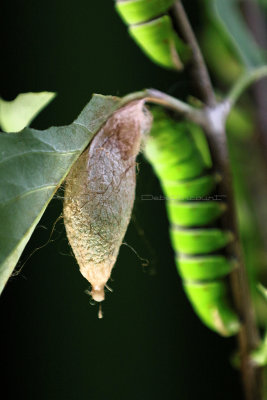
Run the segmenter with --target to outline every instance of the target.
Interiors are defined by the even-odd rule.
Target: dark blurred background
[[[229,361],[235,350],[235,340],[221,338],[204,327],[194,314],[183,292],[179,276],[176,271],[168,235],[168,226],[163,202],[141,201],[141,194],[161,194],[160,186],[149,165],[140,156],[136,204],[132,221],[124,241],[130,246],[122,246],[110,283],[113,293],[108,294],[103,306],[104,320],[97,319],[97,305],[91,305],[89,296],[84,293],[89,285],[81,275],[67,243],[62,219],[53,227],[62,210],[61,192],[50,204],[24,252],[18,267],[23,266],[21,272],[10,280],[0,300],[1,320],[1,353],[2,377],[1,389],[5,399],[37,400],[129,400],[190,399],[222,400],[241,399],[238,372],[232,368]],[[93,92],[120,96],[147,87],[153,87],[181,97],[191,88],[188,77],[165,71],[151,63],[128,36],[125,27],[115,12],[113,0],[86,1],[82,0],[6,1],[2,2],[1,21],[1,64],[2,68],[1,97],[11,101],[18,93],[33,91],[56,91],[59,95],[34,121],[33,126],[39,129],[71,123],[90,99]],[[195,24],[199,25],[196,1],[188,10]],[[145,267],[143,258],[150,262]],[[47,246],[37,249],[47,242]]]

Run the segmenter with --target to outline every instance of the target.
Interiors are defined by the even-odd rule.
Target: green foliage
[[[266,331],[265,335],[258,348],[253,352],[252,357],[253,361],[256,363],[260,366],[267,366],[267,326],[265,326]],[[267,288],[262,285],[263,284],[258,284],[258,290],[262,296],[264,300],[266,307],[267,301]]]
[[[218,79],[220,84],[224,83],[229,84],[233,83],[240,75],[243,71],[243,67],[236,52],[232,41],[228,34],[226,34],[220,23],[211,16],[207,20],[204,26],[201,36],[201,47],[207,63],[210,69]]]
[[[55,96],[55,93],[47,92],[42,92],[40,93],[26,93],[20,94],[12,101],[6,101],[0,98],[0,127],[6,132],[17,132],[21,130],[25,127],[29,125],[31,121],[35,118],[37,114],[53,100]]]
[[[267,9],[267,0],[258,0],[260,5],[266,9]]]
[[[238,8],[238,3],[232,0],[208,0],[210,4],[213,9],[214,14],[220,22],[225,31],[231,38],[239,54],[242,61],[246,67],[246,68],[250,69],[264,64],[264,60],[259,48],[247,28],[244,21]]]
[[[252,355],[252,359],[257,365],[262,366],[266,366],[267,364],[267,333],[264,339],[258,349],[254,351]]]
[[[232,109],[227,119],[226,124],[226,128],[228,132],[229,129],[230,134],[240,138],[240,140],[242,140],[252,138],[253,134],[254,127],[253,124],[253,118],[252,113],[250,108],[244,109],[240,107],[236,106],[236,107]]]
[[[233,182],[238,223],[245,262],[247,272],[257,319],[259,325],[265,327],[267,315],[267,308],[265,303],[257,288],[257,284],[260,278],[266,276],[267,256],[259,228],[257,213],[259,213],[264,220],[263,207],[265,208],[265,200],[266,193],[264,173],[262,170],[262,158],[264,156],[258,142],[255,138],[255,128],[253,125],[252,115],[240,107],[233,109],[227,122],[228,140],[230,155],[230,159],[233,176]],[[254,189],[260,187],[264,196],[261,202],[258,193]]]
[[[261,284],[259,284],[258,287],[258,289],[264,298],[267,303],[267,288],[265,287]]]
[[[1,158],[0,163],[0,218],[1,222],[0,245],[1,249],[0,260],[0,292],[2,291],[35,227],[56,191],[64,180],[69,170],[96,132],[109,116],[118,106],[119,102],[117,98],[95,95],[79,116],[71,125],[63,127],[52,127],[44,131],[38,131],[27,127],[19,133],[0,133]],[[24,108],[21,102],[20,107]]]

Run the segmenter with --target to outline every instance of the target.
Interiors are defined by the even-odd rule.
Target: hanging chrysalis
[[[130,219],[135,196],[136,174],[136,157],[139,152],[142,134],[149,129],[151,122],[151,116],[144,107],[144,100],[130,103],[113,114],[95,136],[88,147],[81,155],[72,168],[66,180],[64,206],[64,221],[68,239],[80,268],[80,272],[90,283],[92,287],[90,294],[95,301],[100,302],[105,298],[104,289],[116,260],[118,253]]]

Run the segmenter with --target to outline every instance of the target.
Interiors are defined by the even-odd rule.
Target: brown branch
[[[203,57],[194,33],[185,11],[182,4],[180,0],[179,0],[174,3],[172,8],[174,16],[177,22],[184,39],[187,43],[191,49],[192,53],[192,61],[194,80],[198,88],[202,98],[203,102],[210,107],[214,107],[216,104],[216,100],[207,68]]]

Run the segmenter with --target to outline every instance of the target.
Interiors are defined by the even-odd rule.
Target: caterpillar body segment
[[[129,31],[130,36],[134,39],[148,57],[156,63],[166,68],[179,70],[183,69],[183,62],[180,55],[184,53],[187,56],[187,49],[185,45],[175,32],[173,28],[171,20],[167,14],[161,17],[143,24],[130,26]]]
[[[173,26],[172,21],[168,13],[169,9],[173,4],[175,0],[118,0],[116,3],[116,8],[122,19],[129,27],[129,34],[137,43],[148,57],[153,61],[163,67],[170,69],[179,70],[183,69],[183,64],[189,58],[190,52],[188,48],[177,34]]]
[[[116,2],[116,8],[118,12],[126,24],[139,24],[150,20],[168,11],[168,10],[173,4],[175,0],[120,0]]]
[[[229,260],[225,257],[221,255],[211,255],[191,256],[180,254],[176,258],[178,270],[182,279],[188,281],[192,282],[205,281],[212,281],[223,277],[228,274],[234,269],[236,265],[233,260]]]
[[[207,196],[214,191],[217,183],[219,182],[220,178],[217,174],[210,174],[188,180],[182,181],[172,181],[166,180],[161,182],[163,189],[168,199],[181,200],[188,200],[192,199],[193,200]]]
[[[222,230],[217,228],[213,228],[189,229],[172,227],[170,231],[172,242],[175,249],[179,252],[183,254],[199,255],[200,254],[207,254],[215,252],[221,250],[233,240],[233,236],[231,232]]]
[[[159,178],[166,198],[167,211],[170,223],[170,233],[172,245],[175,251],[177,269],[181,276],[185,291],[195,311],[202,321],[211,329],[224,336],[230,336],[237,333],[240,325],[238,317],[232,308],[230,296],[228,292],[228,275],[236,266],[236,262],[228,258],[224,248],[234,240],[232,232],[220,226],[220,220],[227,208],[227,200],[216,193],[216,185],[221,178],[212,171],[206,147],[203,152],[199,145],[205,138],[204,132],[198,127],[191,123],[175,121],[162,111],[155,109],[153,126],[145,145],[145,155]],[[195,139],[196,135],[202,135],[201,140],[196,143]]]
[[[205,281],[200,283],[194,282],[184,282],[184,289],[195,311],[207,327],[208,327],[223,336],[229,336],[234,335],[238,332],[240,325],[236,314],[232,309],[228,300],[228,295],[227,286],[225,282],[221,280],[207,282]]]
[[[204,226],[212,223],[224,213],[226,209],[226,204],[222,202],[206,201],[204,203],[195,201],[193,204],[186,202],[170,201],[166,204],[168,213],[173,224],[178,226],[185,227]]]

